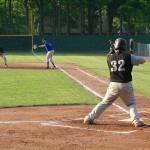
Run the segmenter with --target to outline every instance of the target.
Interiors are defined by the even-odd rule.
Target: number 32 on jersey
[[[111,72],[120,71],[125,71],[125,68],[123,67],[125,63],[125,61],[123,60],[117,60],[119,61],[114,60],[112,61],[111,62]]]

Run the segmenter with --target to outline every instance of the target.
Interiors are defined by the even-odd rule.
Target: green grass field
[[[0,93],[1,91],[0,98],[0,107],[7,107],[26,106],[49,105],[54,105],[67,104],[65,105],[74,104],[96,104],[99,100],[99,99],[86,91],[81,87],[58,70],[48,71],[50,70],[18,70],[0,69]],[[89,69],[97,74],[108,78],[109,74],[106,61],[106,56],[95,55],[61,54],[56,54],[53,58],[56,64],[65,63],[73,63],[78,65]],[[138,67],[134,67],[133,72],[133,86],[136,91],[145,95],[150,96],[149,88],[150,62],[145,63],[145,64]],[[7,55],[8,63],[15,62],[41,62],[41,60],[36,57],[31,53],[24,53],[16,54],[11,53]],[[43,58],[45,57],[45,53],[38,53]],[[0,62],[2,62],[2,59],[0,59]]]

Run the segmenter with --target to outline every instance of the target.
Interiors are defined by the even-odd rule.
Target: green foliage
[[[108,27],[118,28],[120,24],[119,15],[122,14],[123,18],[123,25],[129,30],[133,29],[135,33],[143,33],[141,34],[149,33],[150,25],[150,18],[149,14],[150,10],[150,5],[149,0],[120,0],[122,1],[114,0],[96,0],[92,1],[86,0],[58,0],[52,1],[46,0],[42,1],[32,0],[15,0],[11,1],[4,0],[0,0],[0,34],[26,34],[28,29],[28,9],[32,10],[33,14],[34,29],[34,33],[40,33],[44,34],[46,31],[41,32],[41,26],[46,26],[43,28],[49,27],[52,29],[52,33],[58,34],[60,31],[60,26],[63,30],[65,28],[65,31],[61,32],[67,32],[66,30],[72,29],[78,29],[78,33],[80,32],[81,24],[82,24],[83,31],[88,33],[88,29],[92,32],[89,34],[95,34],[95,31],[100,21],[99,11],[99,6],[101,6],[101,10],[102,18],[107,18],[109,21]],[[80,21],[82,17],[82,22]],[[82,12],[81,10],[82,7]]]

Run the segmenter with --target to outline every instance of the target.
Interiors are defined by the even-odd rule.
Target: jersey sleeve
[[[132,53],[131,56],[131,61],[132,65],[139,65],[141,60],[144,59],[142,57],[133,55]]]
[[[49,45],[48,41],[47,43],[46,41],[45,46],[48,47]]]

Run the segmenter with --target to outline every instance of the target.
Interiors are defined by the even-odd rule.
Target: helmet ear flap
[[[125,52],[126,48],[127,44],[126,45],[126,40],[122,38],[117,38],[119,39],[116,39],[114,44],[114,48],[120,50],[124,50]]]

